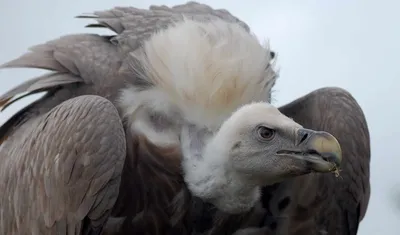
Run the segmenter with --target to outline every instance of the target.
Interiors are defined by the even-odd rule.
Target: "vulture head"
[[[304,129],[294,121],[280,113],[278,109],[269,104],[272,88],[277,77],[272,65],[272,54],[268,47],[261,45],[254,35],[238,24],[229,23],[221,20],[202,22],[185,19],[153,34],[139,49],[129,54],[128,72],[137,74],[134,79],[130,78],[130,85],[121,92],[120,102],[124,115],[132,132],[144,136],[151,142],[158,146],[178,146],[182,152],[182,168],[186,184],[193,195],[210,202],[223,211],[231,213],[240,213],[249,210],[260,197],[260,187],[278,182],[288,178],[312,172],[331,172],[341,163],[341,151],[337,139],[328,133]]]
[[[260,187],[280,182],[288,178],[312,172],[329,172],[335,169],[341,162],[341,151],[340,146],[336,139],[328,133],[315,131],[303,128],[291,119],[280,113],[278,109],[265,102],[259,102],[245,105],[231,115],[214,134],[204,130],[199,132],[194,126],[184,127],[181,136],[184,160],[183,165],[185,176],[185,180],[192,193],[211,202],[221,210],[231,213],[239,213],[249,210],[258,200],[260,196]]]

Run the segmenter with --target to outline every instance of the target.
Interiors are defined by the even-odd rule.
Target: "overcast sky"
[[[396,228],[400,221],[393,204],[393,194],[396,187],[400,190],[400,177],[395,175],[400,165],[398,150],[400,130],[398,123],[400,119],[400,108],[394,101],[400,97],[400,1],[381,0],[370,1],[366,0],[304,1],[294,0],[290,1],[282,0],[277,1],[267,0],[231,0],[207,1],[198,1],[219,8],[225,8],[248,24],[260,40],[269,39],[271,47],[278,52],[278,64],[282,73],[276,86],[275,104],[280,105],[286,103],[315,89],[326,86],[338,86],[349,90],[359,102],[365,113],[369,125],[372,145],[371,177],[372,193],[366,217],[360,227],[359,235],[398,235],[400,230]],[[155,5],[164,4],[169,6],[186,2],[187,1],[159,0],[148,1],[130,0],[91,0],[79,1],[57,0],[0,0],[0,64],[21,55],[29,47],[65,34],[83,32],[97,32],[82,27],[90,21],[72,18],[78,14],[107,9],[117,6],[131,6],[147,8],[150,3]],[[31,69],[0,70],[0,94],[14,86],[43,72]],[[0,114],[0,124],[27,102],[32,100],[27,99],[17,104]]]

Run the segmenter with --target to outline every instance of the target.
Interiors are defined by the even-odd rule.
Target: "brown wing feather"
[[[183,4],[171,7],[163,6],[152,6],[148,9],[141,9],[133,7],[116,7],[112,9],[104,11],[97,11],[91,14],[84,14],[76,17],[78,18],[95,19],[98,23],[86,25],[87,27],[94,28],[98,27],[103,28],[107,28],[117,33],[111,40],[113,42],[119,45],[122,50],[126,52],[130,52],[135,50],[140,46],[142,41],[148,39],[156,30],[164,28],[171,24],[175,21],[183,19],[185,17],[196,20],[207,21],[219,18],[230,22],[237,23],[249,31],[248,25],[231,14],[227,11],[222,9],[214,9],[207,5],[194,2],[190,2]]]
[[[229,12],[223,9],[214,9],[207,5],[195,2],[189,2],[181,5],[176,5],[172,7],[151,5],[148,10],[146,9],[141,9],[133,7],[114,7],[113,9],[102,11],[96,11],[90,14],[83,14],[76,17],[77,18],[95,19],[98,23],[96,24],[89,24],[88,27],[93,27],[108,28],[118,34],[120,34],[126,31],[139,35],[143,32],[153,32],[158,28],[163,28],[175,20],[182,19],[183,16],[204,21],[219,18],[230,22],[237,23],[249,31],[249,26]]]
[[[100,231],[103,224],[106,220],[117,198],[121,174],[126,153],[126,148],[124,130],[116,108],[108,101],[98,96],[81,96],[62,103],[54,108],[44,116],[30,120],[12,135],[0,149],[1,160],[0,167],[0,191],[4,192],[0,196],[0,234],[81,234],[82,230],[91,231]]]
[[[97,94],[110,99],[114,98],[118,94],[118,89],[124,85],[124,79],[117,74],[121,64],[121,59],[114,45],[100,36],[92,35],[70,35],[33,47],[31,52],[1,66],[2,68],[19,67],[25,67],[44,68],[55,71],[53,72],[30,80],[17,86],[4,94],[0,98],[0,107],[4,109],[13,103],[24,97],[40,92],[47,92],[47,95],[41,98],[37,101],[27,106],[19,112],[14,115],[4,124],[0,128],[0,138],[2,142],[11,134],[12,130],[23,124],[24,121],[47,112],[65,100],[81,95],[90,94]],[[15,98],[13,97],[26,93],[21,97]]]
[[[300,177],[297,181],[293,194],[297,196],[295,202],[297,206],[293,216],[298,219],[291,224],[293,230],[300,229],[294,234],[311,234],[312,229],[316,228],[320,231],[325,231],[331,235],[341,235],[346,234],[353,235],[357,233],[358,225],[365,215],[368,205],[370,194],[370,138],[367,123],[362,110],[350,93],[340,88],[323,88],[310,93],[280,108],[281,112],[290,117],[307,128],[326,131],[336,136],[341,145],[343,153],[343,160],[339,178],[333,175],[313,175]],[[305,228],[309,222],[310,228]]]
[[[180,166],[181,152],[179,147],[160,148],[152,144],[143,136],[131,136],[130,133],[126,133],[128,146],[127,156],[124,167],[120,194],[112,212],[112,216],[119,218],[123,217],[124,221],[120,227],[120,234],[148,234],[154,235],[169,234],[168,232],[176,231],[180,234],[188,234],[188,226],[185,219],[189,208],[190,195],[185,189]]]

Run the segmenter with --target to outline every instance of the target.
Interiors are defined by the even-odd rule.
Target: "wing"
[[[0,234],[100,234],[103,225],[109,215],[118,195],[123,165],[126,154],[125,132],[116,108],[108,101],[102,97],[89,95],[77,97],[64,102],[54,108],[44,116],[29,120],[30,126],[19,130],[7,141],[0,148],[1,161],[0,168],[0,200],[1,207],[0,214]]]
[[[45,113],[67,99],[81,95],[90,94],[98,95],[106,98],[115,104],[119,89],[125,86],[126,81],[134,85],[144,87],[151,85],[145,78],[136,78],[133,67],[135,62],[130,55],[140,48],[141,43],[150,37],[152,33],[184,18],[190,18],[201,21],[206,21],[218,18],[231,22],[238,23],[248,30],[248,26],[225,10],[216,10],[206,5],[193,2],[175,6],[170,8],[165,6],[151,6],[149,10],[130,7],[118,7],[105,11],[98,11],[93,14],[78,16],[78,18],[86,18],[95,19],[97,23],[87,25],[91,28],[95,27],[108,28],[117,34],[103,36],[92,34],[82,34],[68,35],[30,48],[30,52],[1,66],[0,68],[38,68],[53,71],[38,78],[32,79],[20,85],[0,96],[0,108],[6,108],[14,102],[23,97],[40,92],[48,92],[44,97],[26,107],[8,120],[0,129],[0,144],[10,135],[15,128],[23,124],[27,119]],[[25,93],[22,97],[15,98],[13,97]]]
[[[293,228],[301,228],[303,232],[297,231],[293,234],[311,234],[300,223],[306,224],[306,220],[316,221],[317,225],[311,223],[311,227],[319,227],[319,232],[326,232],[331,235],[338,234],[342,235],[346,234],[353,235],[357,233],[359,223],[363,218],[367,210],[370,194],[370,140],[368,127],[362,110],[350,93],[340,88],[323,88],[310,93],[280,108],[281,112],[290,117],[307,128],[326,131],[336,136],[341,145],[343,154],[343,160],[339,178],[328,174],[306,176],[296,179],[297,185],[293,194],[298,196],[296,201],[297,205],[294,217],[300,225],[291,224]]]
[[[112,101],[118,92],[118,88],[123,86],[123,77],[118,75],[121,59],[115,47],[106,38],[96,35],[83,34],[79,35],[70,35],[33,47],[30,52],[1,66],[4,68],[15,67],[39,68],[53,71],[49,73],[21,84],[8,92],[0,96],[0,107],[6,108],[13,103],[22,97],[13,98],[23,93],[23,97],[43,91],[47,92],[45,96],[27,106],[13,116],[4,124],[0,128],[0,144],[10,136],[13,132],[24,124],[28,120],[43,115],[48,112],[57,105],[68,99],[81,95],[98,94]]]

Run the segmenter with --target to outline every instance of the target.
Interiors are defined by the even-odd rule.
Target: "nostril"
[[[300,144],[304,142],[308,137],[308,135],[306,132],[301,139],[299,143]]]

